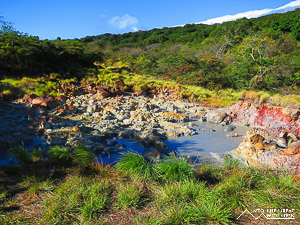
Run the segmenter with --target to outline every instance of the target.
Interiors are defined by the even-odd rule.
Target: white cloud
[[[131,29],[134,31],[136,31],[139,29],[135,26],[138,25],[138,19],[134,17],[127,14],[126,15],[113,17],[109,22],[110,25],[115,28],[122,29],[130,28]]]
[[[300,7],[300,0],[295,0],[297,1],[293,1],[283,6],[273,9],[266,9],[249,11],[232,15],[227,15],[215,18],[209,19],[208,20],[196,23],[197,24],[208,24],[208,25],[216,23],[220,23],[228,21],[230,21],[245,17],[249,19],[251,18],[255,18],[271,13],[275,13],[281,11],[288,10],[292,8],[296,8]]]
[[[138,28],[134,26],[133,28],[132,26],[132,30],[135,32],[138,31]]]
[[[296,1],[291,2],[281,7],[274,9],[276,10],[280,10],[285,9],[291,7],[299,7],[300,5],[300,0],[296,0]]]

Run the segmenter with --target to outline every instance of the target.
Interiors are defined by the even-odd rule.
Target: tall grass
[[[26,191],[12,201],[8,201],[10,195],[14,190],[0,188],[0,199],[5,207],[9,207],[19,199],[23,202],[34,202],[39,197],[46,196],[43,207],[36,207],[38,211],[33,221],[37,221],[41,224],[99,224],[103,223],[116,224],[223,224],[260,222],[245,216],[243,222],[236,219],[246,208],[250,211],[254,209],[298,209],[300,196],[300,182],[294,175],[287,171],[241,167],[233,158],[226,159],[224,165],[219,167],[209,164],[205,164],[193,172],[185,160],[174,157],[168,157],[156,164],[152,164],[136,153],[126,153],[117,165],[121,173],[115,173],[114,167],[105,167],[101,170],[101,164],[90,164],[96,170],[87,170],[81,175],[81,167],[77,165],[59,180],[52,180],[48,177],[42,178],[33,176],[29,176],[21,183],[21,187],[25,187]],[[20,220],[3,211],[5,216],[0,219],[5,218],[6,225]],[[144,168],[149,171],[145,174]],[[147,180],[147,174],[151,174]]]
[[[227,170],[234,170],[232,169],[237,168],[241,166],[239,160],[240,159],[235,158],[237,159],[235,159],[228,155],[225,155],[224,157],[224,161],[223,168]]]
[[[46,208],[45,207],[45,212],[41,222],[45,224],[68,224],[72,222],[81,223],[87,220],[93,221],[92,220],[101,216],[106,208],[109,207],[109,203],[110,199],[109,195],[111,191],[111,186],[107,181],[96,178],[94,179],[89,179],[77,176],[75,177],[70,176],[64,183],[60,184],[54,192],[52,196],[45,200],[44,204]]]
[[[161,206],[167,203],[193,202],[196,200],[199,195],[206,195],[208,190],[205,186],[205,182],[201,182],[191,179],[185,179],[187,180],[175,181],[171,181],[164,184],[156,187],[156,194],[155,192],[156,203],[157,203]]]

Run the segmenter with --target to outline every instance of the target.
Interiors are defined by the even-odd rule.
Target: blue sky
[[[281,7],[290,4],[293,8],[300,7],[300,0],[253,0],[249,1],[237,0],[186,0],[182,1],[174,0],[153,0],[149,1],[137,0],[126,1],[118,0],[0,0],[0,15],[4,17],[6,21],[13,21],[13,27],[20,31],[45,39],[67,38],[78,38],[90,35],[97,35],[107,33],[121,33],[139,30],[148,30],[154,28],[168,27],[178,25],[201,22],[209,24],[226,20],[231,20],[243,16],[248,16],[252,17],[263,14],[276,12],[274,9],[285,11],[292,8],[288,7]],[[236,16],[227,16],[237,14],[244,13]],[[254,12],[252,10],[262,10]]]

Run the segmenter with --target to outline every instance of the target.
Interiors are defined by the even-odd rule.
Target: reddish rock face
[[[267,166],[278,169],[283,168],[295,171],[297,175],[300,173],[299,169],[300,161],[300,143],[299,139],[300,133],[300,119],[299,117],[300,113],[299,109],[295,109],[276,107],[261,105],[256,105],[245,101],[241,100],[229,108],[228,113],[235,122],[247,123],[256,129],[248,129],[247,136],[235,151],[239,155],[243,158],[246,159],[249,165],[260,167],[261,166]],[[273,140],[277,142],[278,145],[288,147],[284,150],[268,141]]]
[[[255,105],[246,101],[239,100],[239,102],[230,107],[230,114],[233,120],[237,122],[246,123],[265,129],[268,134],[268,136],[273,137],[278,137],[282,138],[284,135],[288,135],[290,133],[294,134],[298,139],[300,135],[300,122],[299,117],[300,113],[299,109],[292,109],[276,107],[268,106],[261,106]]]

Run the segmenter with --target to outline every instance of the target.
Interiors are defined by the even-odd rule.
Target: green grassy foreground
[[[224,165],[220,167],[209,164],[205,164],[198,168],[192,169],[184,158],[166,157],[160,162],[155,164],[147,161],[140,155],[133,153],[125,153],[115,166],[107,166],[92,162],[91,152],[82,146],[78,146],[73,152],[58,147],[50,149],[48,161],[41,161],[26,153],[19,157],[28,159],[22,167],[3,167],[0,171],[1,175],[0,204],[0,224],[249,224],[255,220],[249,214],[237,219],[240,214],[246,209],[293,209],[296,217],[299,206],[299,180],[292,173],[285,171],[273,171],[266,168],[262,169],[248,168],[241,167],[238,161],[227,157]],[[273,224],[287,224],[279,220],[275,220]],[[20,153],[23,149],[13,150]],[[263,220],[257,222],[267,222]]]

